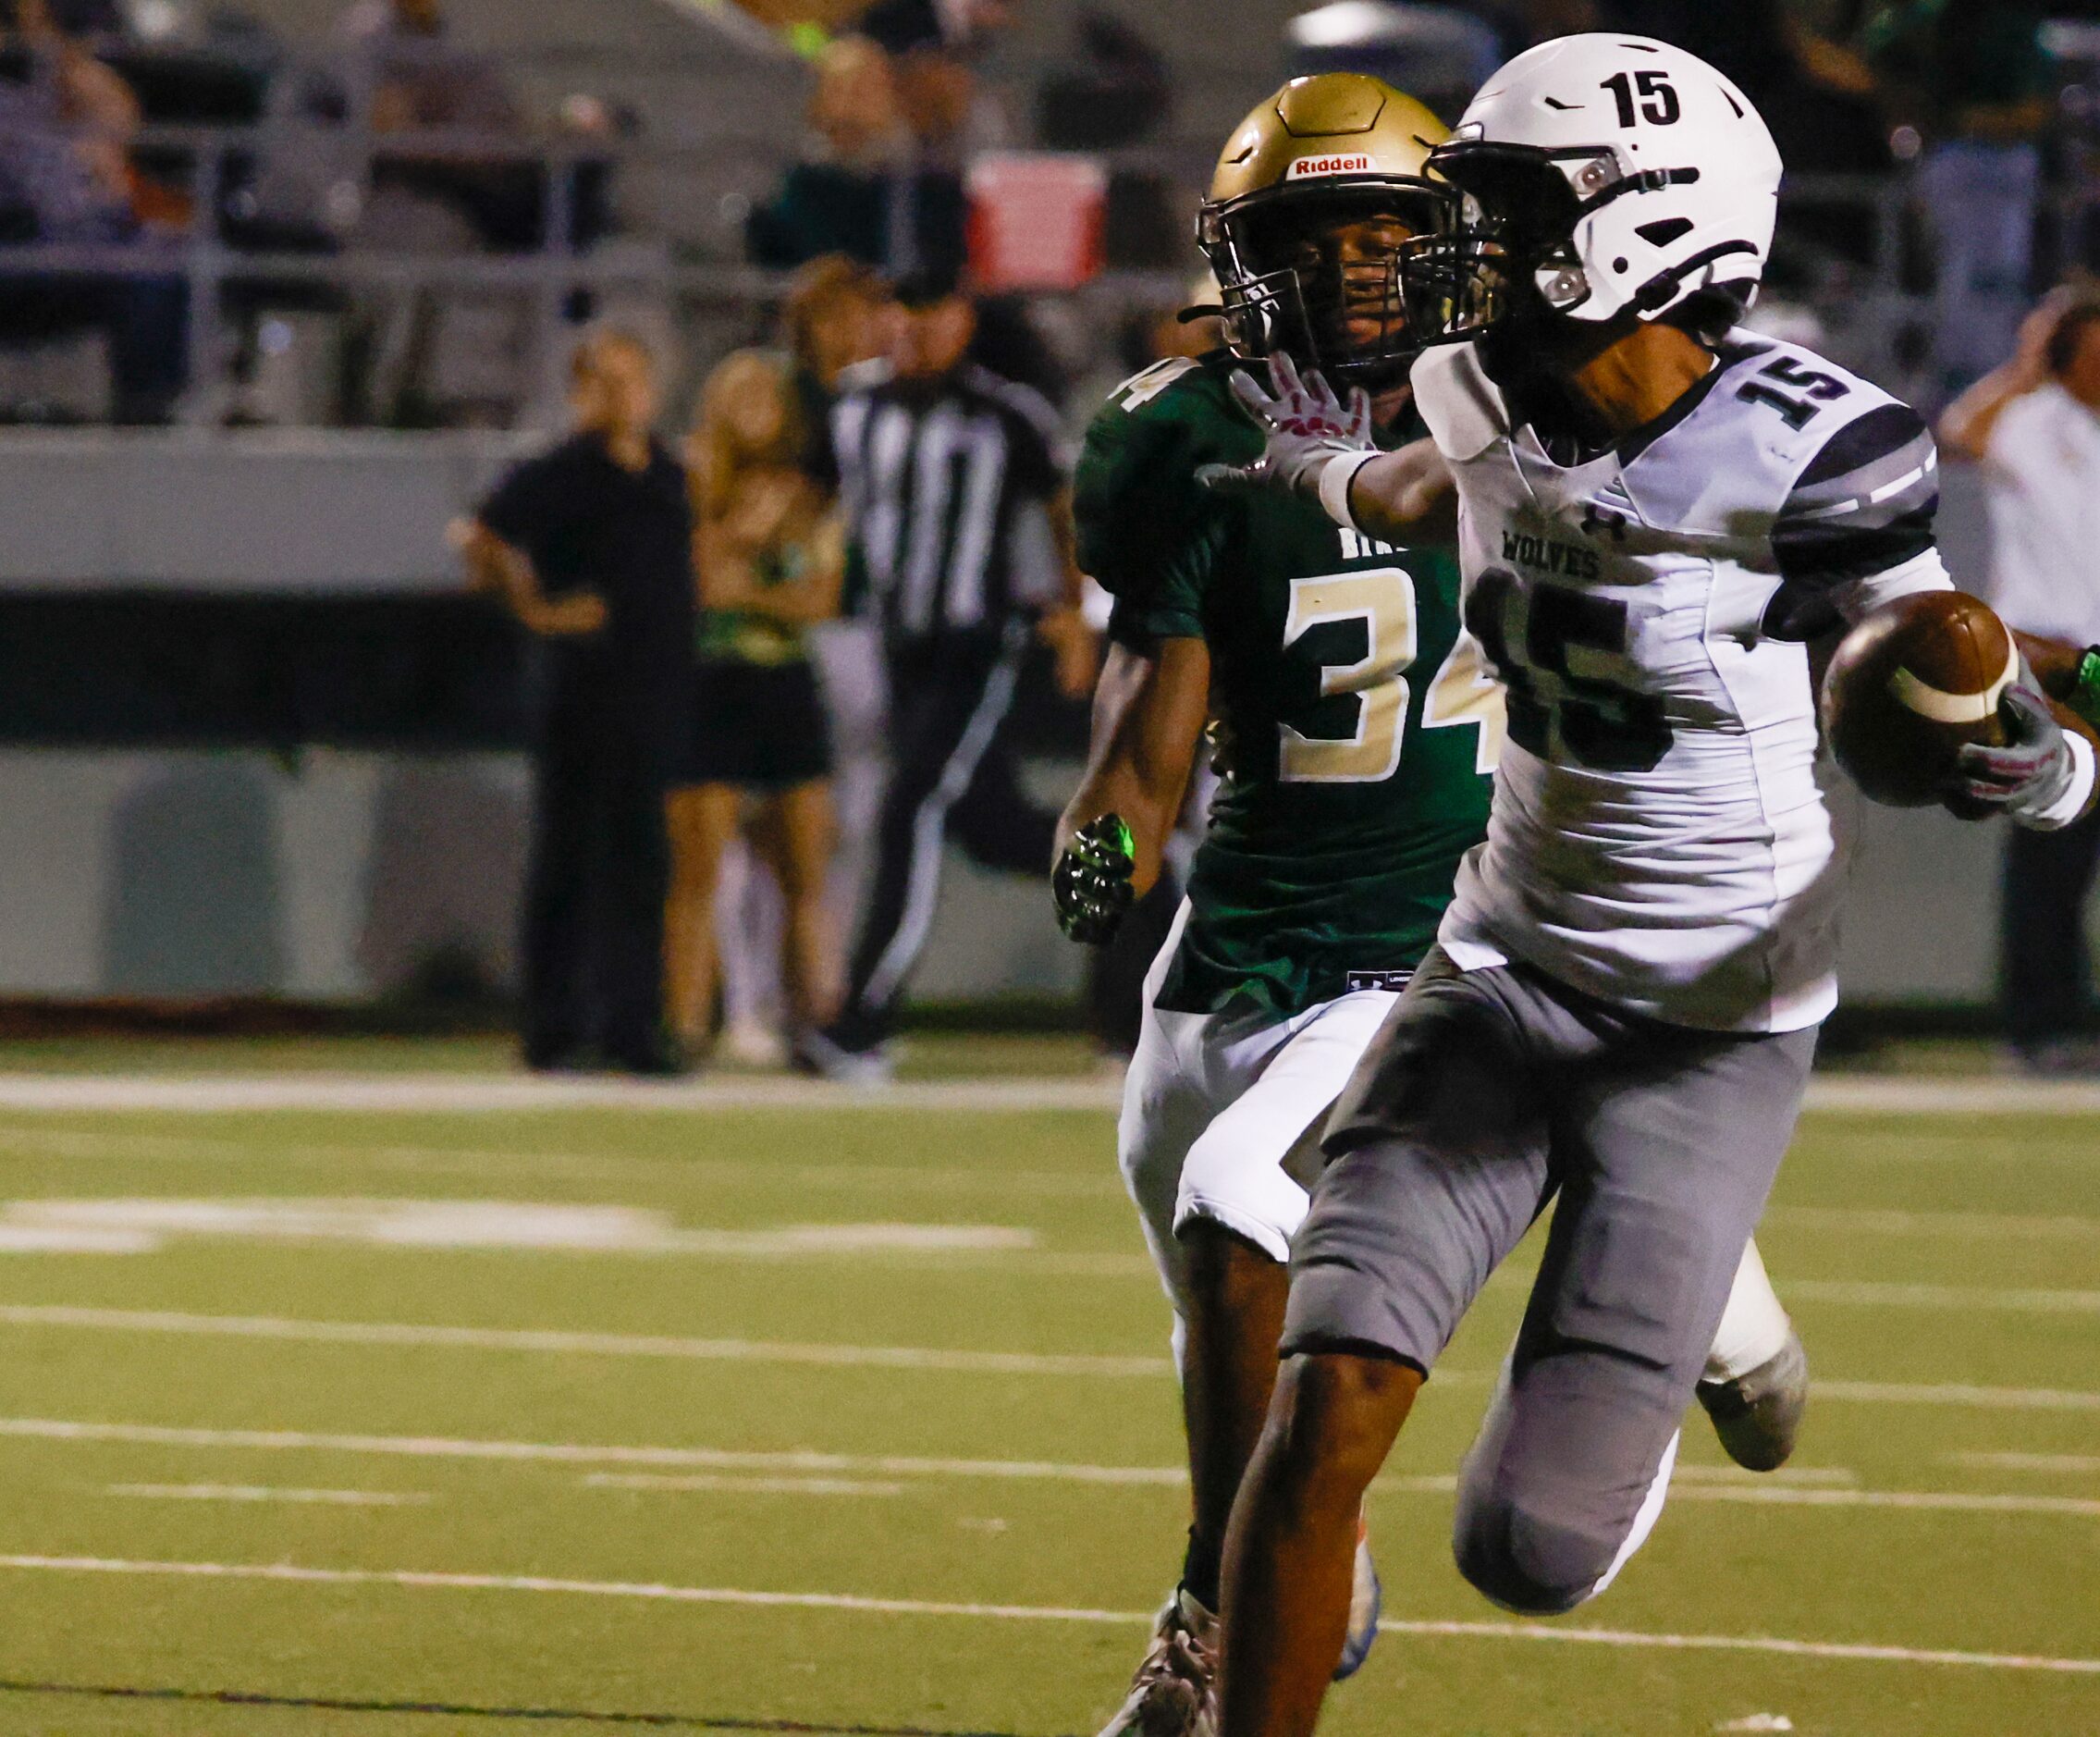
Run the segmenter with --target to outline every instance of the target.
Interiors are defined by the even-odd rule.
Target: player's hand
[[[2024,318],[2019,329],[2014,357],[2009,364],[2017,382],[2023,389],[2036,389],[2052,376],[2047,355],[2057,327],[2068,312],[2078,303],[2078,293],[2068,286],[2059,286],[2048,293]]]
[[[586,636],[599,632],[607,622],[607,608],[603,597],[593,592],[578,592],[549,599],[540,599],[524,617],[524,624],[535,634],[551,637]]]
[[[1111,940],[1134,900],[1135,841],[1124,819],[1112,813],[1099,817],[1078,831],[1057,861],[1052,874],[1052,889],[1060,927],[1068,938],[1082,944],[1101,945]]]
[[[2076,764],[2066,733],[2052,714],[2047,700],[2024,680],[2003,695],[1998,712],[2008,738],[2001,747],[1971,743],[1960,749],[1947,799],[1949,808],[1967,819],[2003,813],[2017,821],[2039,819],[2064,800],[2076,775]]]
[[[1308,493],[1317,493],[1320,472],[1336,457],[1366,451],[1374,448],[1369,396],[1358,387],[1343,401],[1316,369],[1301,377],[1288,356],[1279,352],[1270,358],[1268,391],[1248,373],[1235,370],[1230,381],[1234,396],[1266,435],[1265,451],[1256,462],[1243,467],[1205,466],[1197,476],[1207,487],[1226,487],[1275,484]]]

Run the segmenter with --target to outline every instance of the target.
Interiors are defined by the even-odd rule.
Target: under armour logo
[[[1623,513],[1601,508],[1593,501],[1586,503],[1586,512],[1579,528],[1584,536],[1593,536],[1607,531],[1615,542],[1623,543],[1627,540],[1627,518]]]

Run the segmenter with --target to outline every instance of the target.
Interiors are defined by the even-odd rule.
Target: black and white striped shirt
[[[1000,629],[1013,617],[1053,606],[1061,594],[1062,567],[1049,513],[1066,476],[1056,414],[1041,395],[971,363],[937,381],[898,380],[883,363],[850,373],[831,422],[854,575],[890,637],[904,640]]]

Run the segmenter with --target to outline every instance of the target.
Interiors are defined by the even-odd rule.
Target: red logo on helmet
[[[1290,165],[1286,174],[1286,179],[1367,172],[1375,167],[1371,157],[1365,154],[1311,157],[1296,160]]]

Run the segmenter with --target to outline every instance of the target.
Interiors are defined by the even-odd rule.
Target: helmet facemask
[[[1410,244],[1402,253],[1403,288],[1410,320],[1422,345],[1474,339],[1501,326],[1574,314],[1590,301],[1593,288],[1577,244],[1577,229],[1585,218],[1626,194],[1656,191],[1697,180],[1697,169],[1628,170],[1610,146],[1554,149],[1460,138],[1439,149],[1431,162],[1457,191],[1459,212],[1444,234]],[[1638,297],[1631,310],[1641,318],[1649,314]],[[1663,300],[1676,299],[1674,276]]]
[[[1228,347],[1239,356],[1258,360],[1281,351],[1304,366],[1318,367],[1339,386],[1360,385],[1374,389],[1402,378],[1421,346],[1410,329],[1399,267],[1402,251],[1446,223],[1451,205],[1441,191],[1423,184],[1374,183],[1320,188],[1283,187],[1204,214],[1201,242],[1221,285]]]

